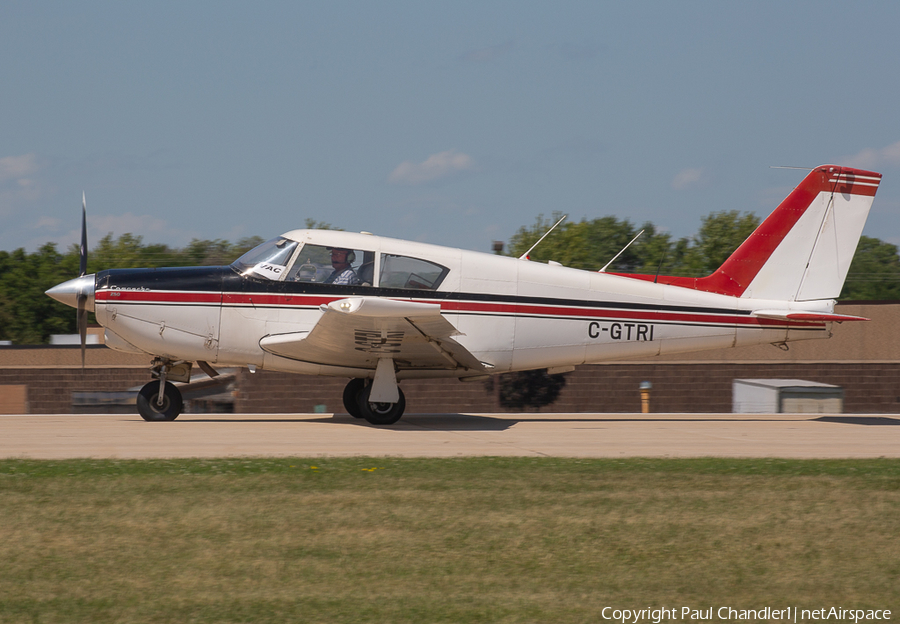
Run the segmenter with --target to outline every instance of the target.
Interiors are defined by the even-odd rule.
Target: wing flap
[[[379,359],[392,358],[399,370],[424,369],[454,370],[459,369],[486,371],[489,366],[481,362],[464,347],[451,337],[461,333],[440,314],[440,304],[423,303],[364,297],[355,297],[335,301],[322,307],[323,314],[311,331],[270,335],[261,339],[260,346],[267,352],[290,359],[334,366],[375,369]]]

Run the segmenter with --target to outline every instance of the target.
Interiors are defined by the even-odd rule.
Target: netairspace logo
[[[602,619],[625,624],[639,624],[647,622],[654,624],[659,624],[664,621],[682,620],[687,622],[716,621],[777,621],[794,622],[839,621],[847,622],[891,621],[891,611],[883,609],[848,609],[836,607],[824,607],[816,609],[804,609],[796,607],[779,608],[767,607],[759,609],[738,609],[725,606],[696,609],[690,607],[646,609],[621,609],[613,607],[604,607],[601,613]]]

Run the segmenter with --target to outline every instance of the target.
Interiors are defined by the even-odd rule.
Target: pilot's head
[[[340,248],[331,248],[331,261],[332,265],[335,270],[344,270],[350,266],[351,258],[350,259],[351,250]]]

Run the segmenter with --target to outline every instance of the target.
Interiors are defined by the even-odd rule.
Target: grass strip
[[[0,621],[5,622],[597,622],[602,608],[709,607],[760,608],[766,606],[900,608],[900,460],[822,460],[472,458],[460,459],[309,458],[243,459],[0,461]]]

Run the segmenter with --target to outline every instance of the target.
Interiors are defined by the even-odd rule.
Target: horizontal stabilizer
[[[752,312],[752,316],[771,319],[804,322],[836,322],[840,323],[846,321],[868,321],[868,318],[856,316],[827,313],[789,310],[759,310]]]

